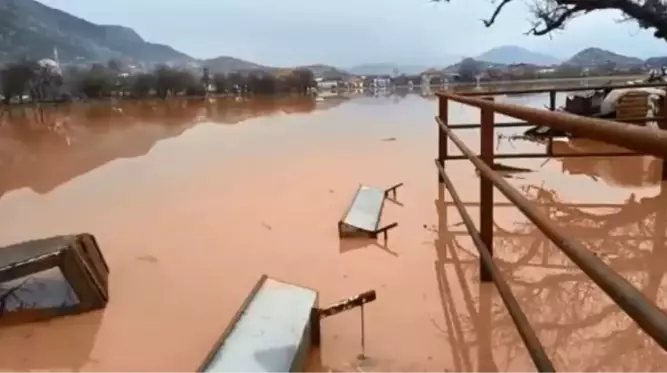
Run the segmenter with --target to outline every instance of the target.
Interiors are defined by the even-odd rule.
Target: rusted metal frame
[[[336,303],[320,309],[318,310],[318,314],[319,318],[325,318],[331,316],[336,315],[340,313],[357,307],[361,307],[365,304],[376,300],[376,293],[374,290],[370,290],[352,297],[342,300]]]
[[[667,130],[667,94],[663,97],[662,104],[661,113],[662,115],[659,121],[661,131],[662,130]],[[662,169],[661,178],[663,182],[667,182],[667,157],[664,157],[662,163]]]
[[[667,84],[663,83],[658,84],[650,83],[644,84],[635,84],[613,85],[604,85],[581,87],[583,86],[555,88],[537,88],[522,90],[509,90],[487,91],[469,92],[459,93],[469,97],[495,95],[508,95],[548,93],[552,91],[565,93],[595,90],[610,89],[639,88],[663,88],[667,87]],[[437,92],[436,95],[441,95],[445,92]]]
[[[448,157],[448,138],[438,125],[438,160],[443,168],[445,163]],[[445,97],[438,97],[438,117],[441,122],[447,125],[448,121],[448,99]],[[438,179],[439,183],[443,183],[442,177],[438,173]]]
[[[493,242],[493,213],[494,209],[493,192],[493,185],[489,179],[483,175],[480,175],[480,230],[481,238],[492,258],[494,253]],[[480,150],[481,154],[480,158],[488,167],[493,167],[494,161],[494,110],[482,109],[480,115],[481,130],[480,139]],[[480,259],[480,277],[482,282],[490,282],[492,278],[487,266],[486,267]],[[488,97],[484,99],[493,101],[493,97]]]
[[[524,121],[516,121],[518,122],[513,122],[495,123],[495,128],[507,128],[528,127],[533,125]],[[481,128],[481,124],[477,123],[471,123],[467,124],[457,124],[447,125],[451,129],[460,130],[467,129],[477,129]]]
[[[542,125],[564,131],[574,135],[619,146],[642,153],[646,153],[662,158],[667,158],[667,131],[660,131],[640,126],[630,125],[614,121],[595,118],[582,117],[562,112],[552,112],[539,109],[504,103],[492,102],[482,99],[446,93],[440,93],[440,95],[455,101],[477,107],[493,110],[498,113],[517,118],[538,125]]]
[[[481,234],[475,227],[475,225],[470,215],[465,208],[461,199],[454,187],[453,183],[439,163],[436,160],[436,166],[443,179],[445,186],[449,192],[454,203],[480,255],[480,261],[485,268],[491,280],[495,285],[501,298],[503,301],[538,371],[545,372],[554,372],[555,370],[541,343],[537,337],[534,330],[507,283],[495,263],[491,252],[485,243]]]
[[[438,197],[435,201],[435,205],[438,217],[438,235],[434,242],[438,256],[439,257],[446,258],[447,254],[447,250],[443,250],[445,239],[442,238],[448,230],[448,212],[446,207],[440,205],[440,203],[446,202],[445,195],[445,190],[439,182],[438,184],[437,190],[438,194]],[[438,177],[440,180],[440,176],[438,173]]]
[[[607,238],[619,241],[633,241],[637,242],[648,241],[653,239],[653,237],[643,236],[620,235],[616,236],[606,236],[602,237],[599,233],[595,234],[591,233],[585,235],[577,234],[577,238],[582,241],[597,240],[603,239]],[[512,232],[494,231],[494,237],[512,238],[516,238],[535,237],[535,233],[518,233]],[[468,236],[467,231],[449,231],[454,236]]]
[[[556,92],[557,91],[553,90],[549,92],[549,110],[553,113],[556,109]],[[550,157],[553,153],[553,135],[550,133],[548,139],[547,148],[546,152]]]
[[[441,126],[455,145],[467,156],[482,175],[486,175],[501,192],[508,199],[557,246],[611,298],[622,309],[650,336],[664,349],[667,350],[667,315],[654,303],[647,298],[631,284],[578,242],[569,238],[563,230],[554,226],[548,216],[539,210],[527,199],[480,159],[449,129],[445,126]]]
[[[58,266],[62,260],[63,251],[58,251],[37,257],[29,261],[15,265],[0,268],[0,284],[6,282],[31,275],[32,274],[51,269]]]
[[[629,122],[636,123],[638,122],[663,121],[667,119],[667,117],[657,116],[659,117],[639,117],[635,118],[613,119],[619,122]],[[532,126],[534,124],[523,121],[518,121],[516,122],[510,122],[496,123],[495,126],[497,128],[519,128]],[[482,126],[478,123],[468,123],[466,124],[457,124],[449,125],[449,128],[454,129],[478,129]]]
[[[587,209],[600,208],[621,208],[627,205],[624,204],[616,203],[538,203],[542,207],[556,207],[583,208]],[[516,206],[510,202],[494,202],[495,207],[510,207],[514,208]],[[463,202],[463,205],[469,207],[479,207],[481,203],[477,202]],[[442,201],[443,206],[454,206],[453,202]]]
[[[581,153],[555,154],[550,155],[543,153],[520,153],[498,154],[494,155],[494,159],[520,159],[524,158],[528,159],[541,158],[577,158],[600,157],[607,157],[605,158],[614,157],[639,156],[645,156],[646,154],[631,152],[583,152]],[[450,155],[445,159],[450,161],[459,160],[466,160],[469,158],[464,155]]]

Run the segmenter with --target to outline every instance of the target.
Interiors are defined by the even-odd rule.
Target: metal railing
[[[457,93],[463,96],[469,97],[484,96],[534,94],[549,93],[549,102],[548,109],[555,112],[557,108],[557,94],[594,90],[613,89],[640,88],[654,88],[667,89],[667,84],[663,83],[643,83],[637,84],[599,85],[595,86],[579,87],[553,88],[536,88],[520,90],[474,91]],[[558,154],[554,154],[553,149],[553,136],[549,135],[547,139],[546,153],[503,154],[496,154],[495,159],[534,158],[544,158],[557,156],[565,158],[594,156],[609,157],[640,155],[642,154],[619,151],[614,152],[596,153]],[[644,123],[654,121],[662,123],[666,123],[667,117],[663,116],[650,117],[626,118],[616,121],[638,123]],[[528,127],[538,123],[524,121],[518,121],[516,122],[494,123],[494,128],[509,128]],[[468,124],[455,124],[448,126],[453,129],[480,129],[481,123],[470,123]],[[467,159],[464,155],[449,155],[446,160],[456,160]],[[667,115],[667,110],[661,110],[661,115]]]
[[[652,155],[663,159],[662,179],[667,181],[667,132],[609,120],[590,118],[496,102],[490,96],[484,99],[444,92],[438,93],[439,109],[436,119],[439,128],[437,165],[439,180],[449,192],[469,235],[479,252],[481,282],[493,282],[511,317],[538,371],[554,371],[554,367],[507,283],[498,269],[493,258],[493,226],[494,186],[573,262],[609,296],[612,300],[664,349],[667,350],[667,315],[654,303],[578,241],[570,237],[524,196],[494,170],[494,145],[495,113],[517,118],[533,125],[540,125],[560,130],[593,140],[601,141],[631,150],[623,155]],[[480,221],[478,230],[445,170],[445,161],[463,158],[470,160],[480,174]],[[481,129],[480,154],[475,154],[453,131],[463,127],[449,124],[448,110],[450,101],[466,104],[481,109],[479,129]],[[448,153],[448,143],[450,139],[463,155],[454,159]],[[552,103],[551,108],[555,107],[555,89],[551,89]],[[667,114],[667,98],[661,111]],[[662,118],[662,128],[667,128],[667,119]],[[527,157],[518,153],[515,157]]]

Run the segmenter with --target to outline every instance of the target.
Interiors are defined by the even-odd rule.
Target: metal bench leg
[[[364,307],[363,303],[360,307],[361,323],[361,347],[362,351],[360,356],[359,357],[360,361],[366,358],[365,351],[365,322],[364,311]]]
[[[384,237],[385,242],[387,241],[388,237],[388,230],[389,230],[398,226],[398,223],[392,223],[374,232],[375,234],[380,233],[382,233]]]
[[[392,198],[395,199],[396,199],[397,195],[397,188],[403,186],[403,183],[399,183],[389,188],[385,191],[385,196],[387,196],[391,191]]]

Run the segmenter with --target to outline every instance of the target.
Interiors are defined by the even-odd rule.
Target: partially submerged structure
[[[660,72],[654,71],[646,80],[631,81],[625,86],[619,88],[611,85],[590,90],[572,93],[567,96],[565,105],[557,110],[568,113],[590,117],[618,120],[633,124],[658,128],[658,121],[651,121],[646,119],[660,116],[666,94],[664,87],[652,87],[647,85],[663,83],[667,82],[667,72],[663,68]],[[569,136],[569,134],[558,130],[548,128],[544,126],[535,126],[525,131],[525,135],[535,137],[562,136]]]
[[[244,371],[263,372],[286,372],[305,371],[311,347],[320,345],[320,320],[357,307],[361,309],[361,328],[362,358],[365,343],[364,328],[364,304],[376,300],[375,291],[369,291],[344,300],[325,308],[318,308],[318,294],[315,290],[281,281],[262,275],[228,326],[198,369],[199,372],[240,372]]]
[[[106,307],[109,298],[108,285],[109,268],[98,246],[94,236],[87,234],[57,236],[14,244],[0,249],[0,325],[5,325],[47,320],[54,317],[81,313]]]
[[[375,238],[380,234],[384,234],[385,240],[387,239],[387,231],[399,225],[396,222],[381,226],[381,216],[383,209],[385,200],[391,195],[396,199],[396,190],[404,184],[400,183],[386,189],[363,185],[359,185],[350,204],[338,224],[339,237],[356,237]]]

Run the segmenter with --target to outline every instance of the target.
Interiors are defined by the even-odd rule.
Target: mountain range
[[[131,28],[113,25],[97,25],[59,10],[51,8],[33,0],[1,0],[0,5],[0,60],[15,60],[21,58],[31,58],[36,59],[53,56],[56,46],[61,61],[98,61],[119,58],[151,63],[166,61],[189,61],[191,57],[168,46],[145,41]]]
[[[196,59],[169,46],[146,41],[131,28],[115,25],[98,25],[33,0],[0,0],[0,62],[14,61],[23,58],[39,59],[54,56],[56,49],[60,61],[90,63],[118,59],[128,62],[149,65],[160,63],[206,67],[215,73],[226,73],[242,70],[261,70],[271,72],[280,71],[279,67],[268,66],[228,56],[204,60]],[[563,61],[555,57],[516,46],[507,45],[495,48],[479,55],[474,59],[493,65],[505,65],[523,63],[544,66],[562,64],[592,66],[610,61],[618,65],[647,65],[655,67],[667,64],[667,57],[654,57],[645,61],[635,57],[626,56],[596,48],[588,48]],[[424,65],[401,65],[389,63],[373,63],[343,68],[326,65],[316,65],[302,66],[309,68],[318,76],[372,75],[417,74],[430,68],[444,68],[446,64],[442,66]]]
[[[507,45],[494,48],[474,58],[475,60],[488,62],[490,63],[507,65],[521,63],[525,63],[543,66],[546,66],[558,64],[562,62],[556,57],[532,51],[516,46]]]

